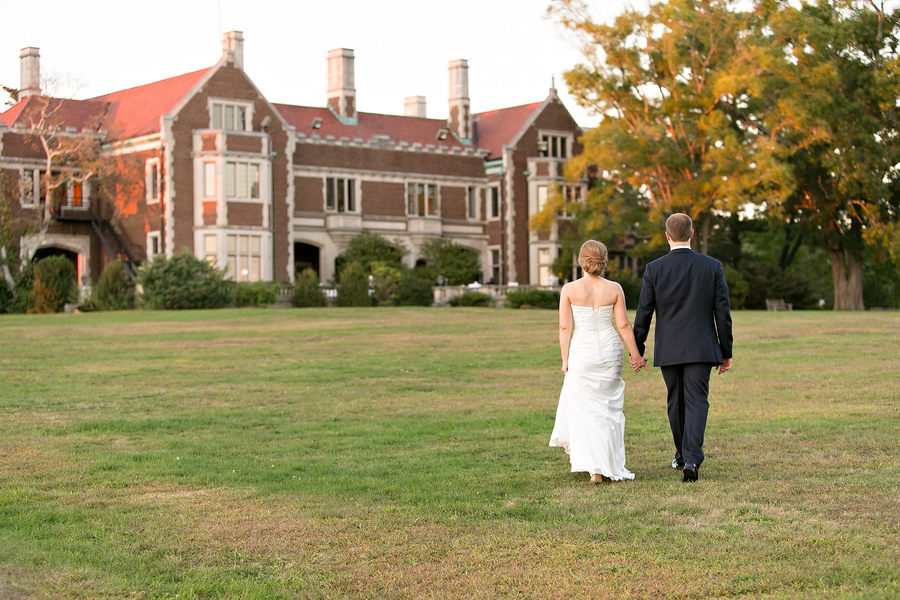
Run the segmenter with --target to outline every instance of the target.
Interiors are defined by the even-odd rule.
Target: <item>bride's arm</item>
[[[630,322],[627,316],[626,304],[623,291],[620,285],[616,283],[617,291],[617,297],[613,309],[617,327],[628,350],[630,355],[629,361],[634,369],[640,363],[636,370],[639,370],[641,366],[647,369],[646,362],[642,359],[636,343],[635,336]]]
[[[570,300],[565,286],[561,289],[559,308],[559,339],[562,362],[562,372],[567,374],[568,366],[568,356],[573,324],[573,318]]]

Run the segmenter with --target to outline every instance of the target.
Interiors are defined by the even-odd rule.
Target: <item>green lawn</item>
[[[704,468],[698,485],[685,485],[669,466],[673,452],[665,414],[664,387],[659,371],[626,376],[627,466],[638,475],[636,481],[591,486],[586,474],[571,474],[563,451],[547,447],[561,381],[554,312],[480,309],[340,309],[330,308],[5,316],[0,323],[0,598],[458,598],[698,598],[898,598],[900,588],[900,313],[735,313],[735,369],[713,379]]]

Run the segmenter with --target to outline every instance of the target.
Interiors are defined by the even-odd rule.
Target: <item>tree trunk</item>
[[[701,229],[696,251],[704,255],[708,255],[709,237],[710,235],[712,222],[713,218],[711,213],[707,212],[703,217],[701,225]],[[695,238],[698,233],[695,228]]]
[[[862,278],[862,264],[856,260],[851,251],[845,250],[831,251],[831,261],[833,274],[834,292],[834,309],[859,311],[864,310]]]

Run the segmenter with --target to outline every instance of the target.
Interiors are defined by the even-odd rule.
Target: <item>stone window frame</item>
[[[238,132],[249,132],[254,131],[252,127],[254,112],[254,102],[249,100],[217,97],[209,97],[207,101],[209,120],[209,129]],[[245,116],[244,129],[226,128],[224,121],[228,106],[234,109],[243,107]],[[215,122],[215,105],[220,106],[221,118],[223,121],[219,127]],[[238,114],[235,111],[234,115]]]
[[[502,250],[501,245],[497,244],[497,245],[488,246],[486,249],[486,254],[488,266],[485,273],[490,273],[490,280],[493,285],[501,285],[500,281],[499,281],[502,276]],[[494,253],[497,252],[497,263],[494,262]],[[496,278],[494,277],[495,271],[497,276]],[[488,278],[486,274],[484,278]]]
[[[162,182],[160,165],[161,163],[159,157],[150,158],[145,161],[145,198],[147,204],[156,204],[160,203]],[[154,185],[153,178],[153,171],[154,167],[156,171],[156,182],[155,180],[156,193],[152,194]]]
[[[539,143],[543,141],[547,141],[548,145],[546,152],[539,150],[537,155],[544,158],[551,158],[559,160],[567,160],[572,157],[573,144],[574,140],[574,133],[557,130],[539,130],[537,138]],[[553,139],[561,140],[564,144],[557,144],[557,156],[553,155]]]
[[[407,180],[405,187],[405,199],[406,213],[407,217],[426,218],[441,218],[441,186],[436,182],[432,182],[425,180]],[[419,214],[418,209],[414,212],[410,212],[410,187],[423,185],[425,193],[425,214]],[[429,214],[428,209],[428,192],[432,187],[434,190],[433,202],[434,210],[433,214]]]
[[[502,212],[502,198],[500,192],[500,183],[498,180],[496,183],[492,183],[487,186],[486,199],[486,213],[487,221],[498,221]],[[494,192],[496,189],[497,203],[497,215],[494,214]]]
[[[359,214],[361,211],[360,201],[361,191],[361,179],[357,177],[336,175],[323,176],[323,208],[326,213],[337,214]],[[337,197],[335,197],[335,204],[333,208],[329,208],[328,202],[329,188],[329,180],[333,181],[334,189],[337,189],[337,181],[343,181],[344,191],[345,206],[344,210],[340,210],[337,201]],[[353,205],[352,210],[347,206],[349,200]]]
[[[223,185],[224,199],[231,201],[254,202],[263,202],[263,176],[265,172],[262,160],[242,159],[226,159],[224,166],[225,171]],[[240,168],[239,165],[246,165],[248,170],[247,175],[247,196],[242,196],[238,195],[238,183],[237,176]],[[256,170],[257,182],[256,196],[252,196],[252,178],[251,174],[254,167]],[[233,167],[234,171],[234,195],[230,195],[229,167]]]
[[[158,255],[162,254],[162,248],[161,244],[162,240],[162,232],[158,231],[151,231],[147,233],[146,244],[146,255],[148,261],[152,261]],[[156,253],[152,252],[154,239],[156,242]]]

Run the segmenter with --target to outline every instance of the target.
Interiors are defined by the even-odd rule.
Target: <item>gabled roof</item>
[[[122,140],[160,131],[160,117],[169,113],[176,105],[210,69],[207,68],[152,83],[111,93],[93,98],[92,101],[104,102],[109,104],[103,127],[109,131],[108,141]]]
[[[160,128],[160,117],[169,113],[177,104],[210,69],[208,68],[86,100],[50,99],[49,107],[54,113],[53,120],[62,127],[73,127],[80,131],[84,128],[107,131],[106,141],[118,141],[158,132]],[[31,125],[44,105],[40,97],[30,96],[0,115],[0,122],[6,122],[10,128],[17,124]]]
[[[395,143],[406,142],[411,145],[418,143],[424,146],[429,145],[465,148],[456,138],[450,135],[443,142],[437,139],[438,130],[447,129],[447,122],[442,119],[436,119],[358,112],[358,125],[347,125],[342,123],[329,108],[299,106],[283,104],[273,104],[288,123],[296,128],[298,134],[309,136],[315,134],[321,137],[332,136],[337,140],[344,137],[350,140],[360,139],[367,141],[375,136],[387,136]],[[312,129],[311,124],[314,118],[323,119],[320,129]]]
[[[46,106],[43,97],[29,96],[4,113],[0,114],[0,122],[6,122],[10,128],[20,124],[30,127],[42,118],[42,113],[46,115],[49,125],[57,125],[64,128],[74,128],[79,131],[85,128],[95,131],[102,128],[101,120],[103,115],[104,103],[91,100],[75,100],[50,98]]]
[[[503,147],[513,142],[522,129],[529,121],[536,110],[544,103],[542,101],[528,104],[474,114],[478,147],[489,151],[488,159],[501,158]]]

